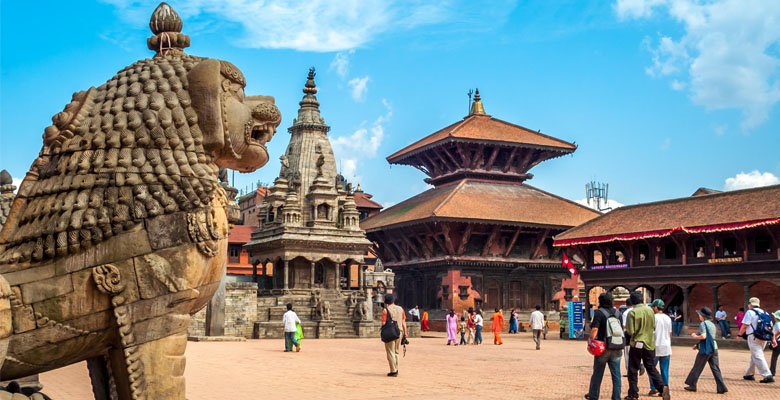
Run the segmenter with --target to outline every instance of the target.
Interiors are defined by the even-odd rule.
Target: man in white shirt
[[[655,357],[656,355],[655,365],[660,364],[660,372],[664,384],[668,385],[669,379],[669,364],[672,351],[671,346],[672,322],[670,317],[663,312],[665,304],[662,299],[656,299],[650,304],[655,313],[655,318],[656,326],[654,331],[655,345]],[[651,377],[650,382],[650,389],[649,396],[653,396],[658,394],[658,389],[654,387]]]
[[[631,302],[630,298],[626,298],[626,309],[621,313],[622,325],[624,330],[624,334],[626,338],[626,345],[624,348],[624,360],[626,368],[626,371],[628,371],[629,363],[629,351],[630,347],[628,344],[630,338],[626,332],[625,334],[627,318],[629,314],[633,309],[633,305]]]
[[[410,310],[409,309],[409,313],[412,317],[412,322],[419,322],[420,320],[420,314],[418,306],[414,306],[416,307]]]
[[[297,352],[301,351],[300,350],[300,345],[296,339],[295,340],[295,335],[297,331],[296,323],[301,324],[300,320],[296,313],[292,309],[292,304],[289,302],[286,306],[287,310],[283,317],[282,321],[284,326],[285,334],[284,333],[285,341],[285,352],[289,352],[292,351],[291,344],[295,346]]]
[[[738,334],[741,336],[746,334],[749,348],[751,353],[750,363],[748,369],[743,377],[746,380],[755,380],[754,375],[754,370],[758,368],[758,372],[765,378],[760,381],[762,383],[772,383],[774,380],[765,359],[764,352],[766,341],[756,339],[753,332],[757,325],[759,312],[764,312],[760,307],[760,299],[753,297],[749,299],[748,309],[742,321],[742,325]]]
[[[541,310],[541,306],[536,304],[536,310],[531,313],[530,318],[530,323],[533,334],[533,339],[536,345],[536,350],[540,350],[540,337],[542,333],[544,326],[544,316]]]

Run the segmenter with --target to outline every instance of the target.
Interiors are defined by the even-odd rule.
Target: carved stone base
[[[323,320],[318,322],[318,326],[317,337],[320,338],[336,338],[336,325],[334,321],[330,320]]]

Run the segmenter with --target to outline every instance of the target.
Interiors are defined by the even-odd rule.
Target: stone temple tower
[[[330,129],[320,114],[319,103],[316,97],[315,70],[310,68],[297,116],[288,130],[291,136],[286,152],[281,157],[281,170],[258,212],[259,227],[247,244],[253,265],[261,272],[259,286],[259,322],[256,332],[258,337],[270,337],[281,335],[281,316],[287,303],[293,303],[302,319],[311,316],[317,323],[303,325],[322,330],[309,337],[333,337],[342,324],[346,333],[359,334],[353,319],[355,314],[360,314],[361,302],[369,301],[363,263],[365,254],[371,244],[359,226],[359,213],[356,207],[351,188],[338,173],[332,149],[327,135]],[[357,281],[353,280],[357,268]]]

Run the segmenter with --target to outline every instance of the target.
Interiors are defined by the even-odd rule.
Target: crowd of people
[[[650,382],[649,396],[659,396],[669,400],[669,366],[672,354],[671,335],[680,336],[684,323],[682,311],[677,307],[671,307],[666,315],[664,301],[658,298],[645,305],[640,293],[630,293],[625,305],[616,310],[611,293],[602,293],[598,299],[598,310],[593,313],[588,341],[588,350],[594,357],[592,374],[586,399],[598,400],[605,369],[609,367],[612,383],[612,400],[621,400],[621,358],[625,359],[628,387],[627,400],[639,399],[638,377],[646,372]],[[743,379],[751,381],[756,380],[755,371],[761,375],[760,383],[773,383],[777,360],[780,355],[780,310],[770,314],[760,307],[760,299],[754,297],[749,299],[747,311],[742,310],[737,319],[739,330],[738,337],[747,341],[750,351],[750,362]],[[705,367],[709,366],[714,378],[717,394],[729,392],[720,370],[718,357],[717,326],[721,328],[721,338],[730,338],[731,334],[723,307],[719,306],[715,314],[708,306],[696,310],[699,322],[697,331],[689,335],[698,342],[693,348],[697,353],[694,363],[684,383],[686,391],[694,392],[698,391],[698,380]],[[772,346],[771,366],[767,364],[764,353],[767,343]]]

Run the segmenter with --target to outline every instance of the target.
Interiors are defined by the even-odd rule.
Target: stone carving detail
[[[228,189],[219,183],[220,167],[252,172],[269,161],[265,143],[271,139],[282,117],[270,96],[244,96],[245,76],[230,62],[187,55],[190,38],[180,32],[183,22],[171,7],[162,2],[153,13],[150,23],[153,35],[146,43],[156,56],[128,65],[105,83],[74,94],[69,104],[51,119],[53,124],[44,130],[42,148],[12,201],[13,185],[6,171],[0,178],[0,254],[0,375],[4,379],[16,379],[88,359],[96,399],[185,399],[184,372],[187,325],[191,316],[206,305],[218,287],[225,267],[227,244],[229,213]]]
[[[366,300],[361,300],[355,308],[354,315],[354,320],[359,321],[364,321],[368,320],[369,315],[368,311],[368,304]]]
[[[119,293],[124,290],[124,285],[121,281],[121,275],[118,269],[114,265],[108,264],[97,266],[92,269],[92,276],[99,289],[105,293],[113,295]]]

